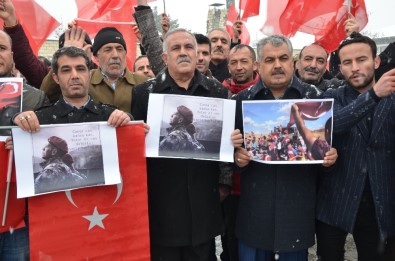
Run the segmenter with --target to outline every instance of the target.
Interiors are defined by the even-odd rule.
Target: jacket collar
[[[249,88],[250,93],[252,97],[255,97],[258,93],[262,91],[266,93],[268,93],[270,90],[263,82],[260,76],[257,84],[254,85]],[[299,92],[300,95],[303,96],[305,89],[305,87],[299,79],[294,75],[293,76],[287,88],[291,88],[294,89]]]
[[[95,69],[91,70],[91,82],[93,85],[97,85],[101,83],[101,82],[105,82],[105,78],[100,69]],[[130,84],[133,85],[137,85],[137,83],[133,73],[127,68],[125,68],[125,71],[123,76],[119,78],[124,79]]]
[[[65,117],[68,114],[76,110],[88,110],[96,114],[100,114],[100,110],[97,105],[90,96],[89,98],[90,100],[89,101],[83,108],[79,109],[66,103],[63,97],[64,96],[61,96],[58,101],[53,105],[56,106],[57,111],[61,117]]]
[[[166,69],[161,71],[154,79],[156,83],[155,87],[155,91],[162,92],[167,89],[169,89],[173,88],[177,85],[173,78],[172,79],[168,71],[168,67]],[[207,77],[202,75],[196,68],[195,72],[192,80],[188,88],[188,90],[192,90],[192,92],[198,88],[199,87],[201,87],[207,90],[209,90],[209,86],[207,83]]]

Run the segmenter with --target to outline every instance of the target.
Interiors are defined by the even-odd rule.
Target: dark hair
[[[340,50],[344,47],[351,44],[356,43],[364,43],[369,45],[371,49],[372,53],[372,57],[375,58],[377,55],[377,47],[375,42],[370,38],[359,33],[355,32],[353,32],[353,33],[340,43],[340,44],[338,48],[338,53],[340,53]]]
[[[136,67],[136,62],[143,58],[147,58],[148,59],[147,55],[141,55],[137,57],[134,62],[133,67],[133,71],[135,72],[137,68]]]
[[[39,60],[40,60],[48,67],[52,66],[51,65],[51,61],[45,57],[43,56],[38,56]]]
[[[251,46],[244,44],[239,44],[235,46],[230,50],[230,52],[233,51],[235,52],[244,48],[246,48],[250,51],[251,57],[254,63],[257,59],[256,54],[254,50]]]
[[[298,56],[298,59],[301,59],[302,57],[303,50],[307,47],[314,45],[321,47],[325,52],[327,56],[326,58],[328,58],[328,53],[326,49],[320,44],[315,42],[316,43],[313,43],[309,45],[304,46],[301,50]]]
[[[78,57],[80,56],[84,58],[86,62],[87,67],[90,68],[90,64],[91,62],[89,58],[83,49],[82,49],[72,46],[68,47],[64,47],[59,49],[53,54],[52,63],[52,68],[55,74],[58,75],[58,68],[59,70],[58,60],[60,57],[65,55],[69,57]]]
[[[209,46],[209,51],[211,54],[211,42],[208,37],[202,34],[195,33],[194,35],[196,39],[198,45],[199,44],[208,44]]]

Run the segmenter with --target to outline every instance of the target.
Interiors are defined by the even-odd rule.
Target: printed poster
[[[77,124],[65,124],[41,125],[39,131],[35,133],[26,132],[18,128],[12,129],[14,140],[14,145],[17,179],[17,198],[28,197],[41,194],[67,190],[91,186],[115,184],[120,183],[120,177],[115,129],[105,123],[79,123]]]
[[[147,157],[191,158],[196,159],[220,161],[233,162],[233,146],[231,140],[231,133],[234,129],[235,107],[235,101],[215,98],[177,95],[150,94],[147,119],[147,124],[150,125],[150,130],[146,138],[146,151]]]
[[[243,101],[243,113],[244,141],[245,147],[254,161],[272,164],[290,164],[323,163],[323,159],[326,152],[330,149],[332,142],[333,104],[333,99],[319,99],[314,100],[295,100]]]

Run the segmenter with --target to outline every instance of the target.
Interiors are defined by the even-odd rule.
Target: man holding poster
[[[222,228],[218,181],[220,172],[225,171],[224,164],[214,161],[206,161],[191,159],[163,158],[147,158],[150,225],[151,257],[153,261],[162,260],[180,261],[185,260],[199,260],[204,261],[209,260],[210,248],[212,239],[221,233]],[[148,101],[150,93],[187,95],[220,98],[228,98],[229,94],[227,89],[218,82],[204,76],[196,69],[197,53],[197,45],[195,36],[184,29],[176,29],[167,33],[164,38],[162,59],[167,63],[167,68],[158,74],[155,78],[133,88],[132,113],[136,120],[147,120]],[[192,122],[192,115],[184,108],[180,110],[187,116],[187,122]],[[231,174],[231,169],[226,170]]]
[[[234,158],[241,172],[241,189],[236,234],[239,240],[239,254],[240,260],[257,260],[255,256],[262,256],[262,260],[307,260],[307,249],[315,243],[315,209],[316,177],[320,169],[320,165],[302,164],[284,164],[272,165],[251,161],[250,154],[242,145],[244,141],[242,136],[243,130],[243,124],[242,100],[308,99],[321,98],[322,92],[313,86],[302,83],[293,74],[292,46],[290,41],[285,36],[275,35],[260,40],[257,46],[260,78],[257,83],[250,88],[244,90],[234,97],[237,103],[236,108],[236,130],[231,137],[236,148]],[[335,163],[337,156],[336,150],[332,148],[325,154],[323,166],[328,167]],[[268,146],[274,147],[275,139],[271,138],[268,142]]]

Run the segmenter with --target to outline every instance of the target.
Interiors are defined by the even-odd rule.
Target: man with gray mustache
[[[241,173],[240,197],[236,227],[236,235],[239,241],[239,260],[270,261],[276,258],[280,260],[307,260],[308,253],[307,249],[315,243],[315,211],[316,177],[319,172],[334,164],[337,157],[336,150],[332,149],[325,154],[323,166],[305,164],[289,165],[262,164],[251,160],[249,152],[243,146],[244,139],[242,137],[243,129],[242,100],[249,100],[312,99],[321,98],[323,93],[314,86],[303,83],[294,75],[294,65],[292,57],[292,45],[288,38],[280,35],[273,35],[259,41],[257,45],[259,78],[258,82],[249,88],[243,90],[233,97],[236,101],[236,116],[235,123],[236,129],[232,136],[233,143],[236,148],[234,156],[237,165]]]
[[[228,172],[231,176],[231,169],[226,169],[224,163],[191,159],[159,158],[147,158],[148,194],[149,201],[150,239],[151,261],[184,261],[191,260],[208,261],[211,248],[211,243],[214,237],[222,233],[222,224],[218,182],[220,172]],[[196,69],[197,55],[197,42],[195,36],[186,30],[180,28],[169,31],[164,37],[162,58],[167,67],[154,78],[132,89],[132,114],[136,120],[147,120],[147,113],[149,94],[154,93],[225,98],[231,97],[229,91],[216,80],[206,77]],[[187,115],[185,108],[177,110]],[[191,113],[187,122],[191,122]]]

